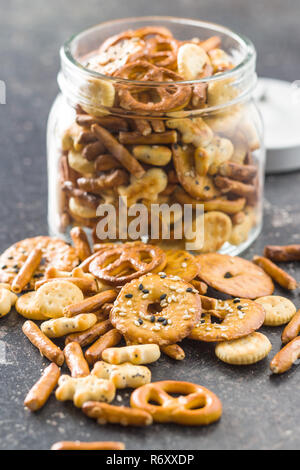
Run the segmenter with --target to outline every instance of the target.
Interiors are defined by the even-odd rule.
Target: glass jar
[[[68,238],[71,226],[80,225],[93,235],[94,242],[143,239],[169,247],[193,249],[199,252],[219,252],[235,255],[247,248],[261,231],[265,154],[263,144],[261,119],[252,97],[256,81],[255,65],[256,57],[255,49],[249,40],[224,27],[206,22],[166,17],[146,17],[114,21],[98,25],[71,38],[61,49],[61,70],[57,79],[61,90],[51,110],[48,126],[49,225],[51,235]],[[194,46],[179,50],[185,44],[200,45],[210,63],[203,66],[190,52]],[[96,52],[101,44],[114,35],[104,46],[108,68],[90,68],[99,58]],[[178,66],[182,70],[199,76],[184,80],[178,74]],[[111,68],[118,69],[114,76],[103,73]],[[146,40],[147,49],[136,52]],[[170,37],[165,28],[171,32],[176,40]],[[199,245],[199,232],[203,239]],[[206,65],[211,72],[206,74]]]

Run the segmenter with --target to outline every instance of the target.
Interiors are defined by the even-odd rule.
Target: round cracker
[[[27,319],[34,320],[45,320],[49,317],[47,317],[41,313],[39,307],[35,304],[36,292],[32,291],[31,291],[19,297],[16,303],[15,307],[18,313],[22,316]]]
[[[184,250],[168,250],[166,253],[167,258],[167,262],[164,272],[168,275],[178,276],[185,281],[189,282],[197,276],[198,272],[198,266],[193,255]]]
[[[264,308],[266,316],[265,317],[264,325],[269,326],[278,326],[283,325],[287,323],[292,319],[296,312],[296,308],[294,304],[288,299],[280,296],[266,296],[257,299],[256,302],[260,304]]]
[[[207,253],[209,254],[198,255],[196,258],[199,268],[198,277],[216,290],[234,297],[238,297],[251,299],[255,299],[259,297],[270,295],[274,292],[274,285],[270,277],[258,266],[249,261],[243,259],[239,257],[233,257],[228,255],[224,255],[216,253]]]
[[[35,282],[44,278],[44,275],[47,268],[53,266],[62,271],[71,271],[79,264],[79,260],[75,252],[74,248],[60,239],[44,236],[39,236],[37,237],[25,239],[16,243],[6,250],[0,257],[0,282],[7,283],[11,285],[14,279],[25,262],[28,256],[33,249],[39,247],[43,250],[43,255],[41,263],[27,287],[23,290],[34,290]]]
[[[66,281],[59,280],[49,282],[43,285],[37,290],[34,302],[40,312],[48,318],[59,318],[64,316],[63,313],[65,307],[82,301],[84,298],[82,291],[73,283]]]
[[[238,339],[232,341],[228,341],[217,344],[215,351],[217,357],[223,362],[234,365],[247,365],[256,363],[263,359],[268,355],[272,348],[272,346],[268,338],[264,335],[258,332],[254,332],[248,336]]]
[[[214,310],[208,311],[192,331],[189,337],[191,339],[207,342],[216,342],[227,341],[240,338],[249,335],[261,327],[264,321],[265,315],[264,309],[255,302],[248,299],[234,299],[225,301],[219,300]],[[219,319],[218,323],[211,322],[213,316]]]

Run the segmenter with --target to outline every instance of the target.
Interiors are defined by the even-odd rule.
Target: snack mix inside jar
[[[260,117],[252,98],[252,92],[256,82],[255,64],[256,54],[251,42],[224,27],[204,22],[161,17],[150,17],[115,21],[101,24],[72,38],[61,50],[62,69],[59,75],[60,94],[55,102],[50,115],[48,128],[49,198],[49,222],[51,235],[68,237],[72,226],[80,226],[89,229],[95,243],[134,240],[140,239],[172,248],[182,247],[202,253],[218,251],[236,255],[250,245],[260,232],[262,221],[263,180],[265,155],[262,142],[262,127]]]

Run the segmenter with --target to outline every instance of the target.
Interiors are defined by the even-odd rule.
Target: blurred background
[[[300,10],[300,0],[294,0],[178,0],[52,0],[48,3],[37,0],[0,0],[0,80],[6,81],[7,91],[7,105],[0,105],[0,131],[1,153],[0,180],[1,220],[5,220],[5,224],[0,224],[0,245],[2,249],[11,241],[30,235],[47,232],[47,218],[46,125],[48,113],[52,102],[58,91],[56,78],[59,67],[59,48],[69,36],[99,22],[122,17],[145,15],[169,15],[207,20],[223,24],[252,39],[258,52],[258,72],[260,76],[266,76],[292,81],[300,79],[300,30],[299,26]]]

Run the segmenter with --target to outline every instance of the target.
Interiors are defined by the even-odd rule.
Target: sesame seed
[[[126,298],[130,299],[133,298],[133,294],[126,294],[125,297]]]
[[[143,284],[140,284],[139,286],[139,290],[141,290],[141,292],[144,288]]]
[[[190,287],[186,289],[186,292],[191,293],[193,292],[193,288]]]
[[[160,296],[160,300],[163,300],[167,298],[167,294],[163,294]]]
[[[151,292],[147,289],[143,289],[143,293],[145,294],[149,294]]]
[[[150,322],[153,323],[155,323],[155,317],[153,314],[150,318]]]

